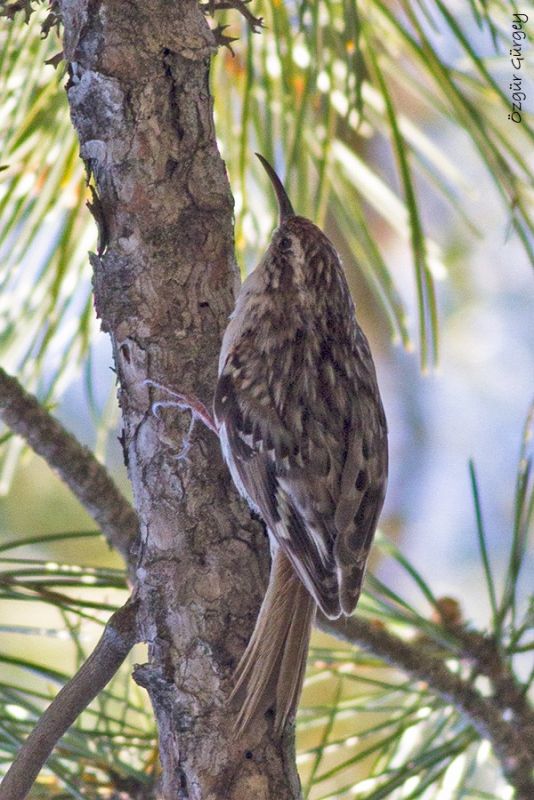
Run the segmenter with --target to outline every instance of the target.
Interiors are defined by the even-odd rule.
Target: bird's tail
[[[281,734],[288,719],[296,710],[303,682],[311,630],[315,617],[316,603],[297,577],[289,561],[279,549],[273,559],[269,583],[251,639],[235,673],[236,682],[232,695],[242,701],[235,729],[240,736],[256,715],[273,707],[275,732]]]

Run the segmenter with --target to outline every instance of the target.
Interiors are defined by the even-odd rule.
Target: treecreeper
[[[303,682],[310,635],[318,606],[329,619],[351,614],[358,603],[370,548],[385,494],[388,468],[387,427],[370,348],[358,322],[340,258],[327,236],[313,222],[296,214],[277,174],[264,158],[258,155],[273,184],[280,208],[280,221],[264,257],[242,285],[222,343],[214,405],[214,419],[224,456],[237,489],[264,521],[268,531],[272,557],[270,580],[252,636],[237,669],[233,697],[241,701],[236,731],[240,734],[257,715],[273,709],[275,733],[280,734],[295,714]]]
[[[191,410],[193,417],[180,457],[187,456],[193,425],[198,418],[220,438],[222,452],[238,491],[265,523],[269,535],[272,560],[269,583],[250,642],[236,670],[232,698],[240,703],[235,729],[239,736],[257,715],[273,710],[275,734],[281,735],[287,723],[294,718],[303,682],[310,636],[318,606],[329,619],[351,615],[358,602],[372,541],[385,496],[388,468],[387,425],[368,342],[357,321],[354,306],[339,257],[332,243],[314,223],[296,214],[281,181],[269,163],[257,153],[276,191],[281,221],[261,262],[243,283],[222,342],[213,416],[198,398],[176,392],[150,379],[145,384],[170,393],[175,399],[153,403],[152,409],[173,406]]]

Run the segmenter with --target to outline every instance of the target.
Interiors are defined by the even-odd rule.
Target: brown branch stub
[[[34,11],[31,0],[13,0],[13,2],[0,2],[0,15],[12,20],[13,20],[16,14],[21,10],[24,14],[24,21],[28,23]]]
[[[0,0],[0,17],[4,17],[13,20],[18,12],[24,12],[24,23],[28,24],[32,14],[38,10],[33,7],[33,0],[14,0],[11,3],[6,0]],[[57,33],[59,34],[61,19],[58,9],[58,0],[49,0],[48,5],[49,10],[47,15],[41,26],[41,34],[42,38],[46,38],[52,28],[56,28]],[[44,63],[50,63],[49,60]]]
[[[24,800],[55,745],[82,712],[113,677],[138,639],[137,624],[138,601],[131,598],[126,604],[111,616],[95,649],[77,673],[60,691],[44,713],[36,726],[24,743],[0,785],[0,800]]]
[[[88,449],[82,446],[36,399],[22,388],[16,379],[0,368],[0,419],[15,433],[21,436],[37,454],[44,458],[50,467],[56,471],[97,523],[111,546],[117,549],[128,563],[131,556],[131,549],[136,540],[138,527],[137,516],[128,502],[120,492],[105,469]]]
[[[209,0],[209,2],[200,4],[203,13],[213,16],[216,11],[236,9],[245,19],[253,33],[259,33],[264,26],[263,18],[255,16],[248,7],[251,0],[217,0],[217,2]]]
[[[232,45],[233,42],[238,41],[238,37],[234,37],[226,36],[223,32],[230,26],[228,25],[219,24],[216,28],[212,29],[212,32],[214,36],[217,46],[222,46],[227,48],[234,57],[235,55]]]
[[[375,626],[358,616],[343,620],[329,620],[322,615],[318,619],[318,625],[325,632],[374,654],[392,666],[401,669],[416,680],[426,682],[432,691],[453,705],[470,720],[480,736],[490,741],[507,779],[515,789],[517,800],[528,800],[534,796],[534,736],[530,722],[519,724],[513,719],[506,722],[499,704],[494,698],[482,696],[469,682],[452,673],[441,659],[426,652],[419,646],[415,646],[382,628]]]

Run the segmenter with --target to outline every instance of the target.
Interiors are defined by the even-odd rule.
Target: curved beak
[[[265,158],[257,152],[256,155],[262,164],[268,175],[274,188],[278,202],[280,217],[280,225],[289,218],[296,215],[285,189],[281,181],[273,168]]]

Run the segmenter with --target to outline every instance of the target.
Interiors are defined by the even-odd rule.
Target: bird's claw
[[[192,444],[191,439],[192,435],[195,425],[197,418],[193,412],[191,419],[190,425],[187,433],[183,440],[182,447],[176,458],[179,461],[189,462],[189,454]]]
[[[188,439],[191,435],[194,423],[197,419],[204,423],[205,426],[218,435],[218,429],[213,417],[204,404],[196,397],[176,392],[161,384],[150,379],[146,379],[142,383],[147,386],[159,389],[171,395],[176,400],[162,401],[157,401],[152,404],[151,409],[152,413],[159,419],[160,417],[159,410],[163,408],[170,408],[174,407],[183,410],[190,410],[192,414],[192,424],[187,435]]]
[[[161,418],[159,411],[160,408],[178,408],[181,410],[185,410],[190,409],[188,405],[182,402],[174,401],[157,401],[152,404],[151,408],[151,412],[159,419]]]

